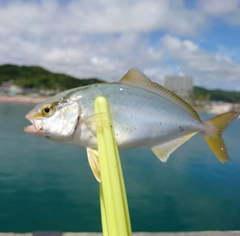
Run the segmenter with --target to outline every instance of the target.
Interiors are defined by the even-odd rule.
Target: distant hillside
[[[239,103],[240,101],[240,92],[231,91],[215,90],[208,90],[204,88],[196,86],[194,87],[193,96],[194,100],[204,100],[217,101],[221,101],[233,103]]]
[[[37,66],[19,66],[7,64],[0,66],[0,85],[5,81],[13,80],[15,84],[21,86],[25,88],[33,88],[50,90],[55,89],[65,90],[76,87],[103,82],[103,81],[96,78],[82,79],[78,79],[64,74],[54,73],[46,70],[41,67]],[[193,92],[193,100],[200,100],[221,101],[235,103],[240,103],[240,92],[216,90],[208,90],[201,87],[195,86]]]
[[[21,86],[25,88],[52,89],[57,89],[64,90],[85,85],[97,83],[101,83],[102,81],[96,78],[82,79],[77,79],[73,77],[63,74],[53,73],[42,68],[37,66],[19,66],[7,64],[0,66],[0,86],[4,81],[13,80],[15,84]]]

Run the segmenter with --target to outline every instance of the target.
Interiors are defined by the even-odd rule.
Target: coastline
[[[23,95],[9,96],[5,95],[1,95],[0,98],[0,103],[10,103],[27,104],[36,104],[40,103],[49,98],[50,97],[44,96],[35,96]]]
[[[227,112],[231,110],[235,110],[240,111],[240,104],[235,104],[223,102],[210,102],[212,103],[203,104],[200,106],[197,104],[195,107],[193,104],[193,108],[198,112],[206,112],[212,114],[221,114]],[[26,104],[37,104],[42,102],[51,97],[49,96],[41,96],[37,95],[33,94],[35,95],[16,95],[14,96],[0,95],[0,103],[7,103]]]

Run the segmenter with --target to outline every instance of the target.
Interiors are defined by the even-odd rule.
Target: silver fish
[[[61,93],[36,106],[33,110],[28,113],[25,117],[33,124],[24,128],[26,132],[60,143],[79,146],[87,148],[88,159],[96,179],[100,181],[100,171],[96,166],[90,163],[98,161],[97,143],[96,134],[96,127],[98,120],[105,114],[94,114],[94,101],[99,96],[104,96],[108,101],[117,143],[119,149],[128,149],[143,146],[149,147],[160,160],[164,162],[168,159],[169,155],[182,144],[198,132],[202,134],[208,144],[214,153],[221,162],[229,160],[227,152],[221,133],[233,120],[239,116],[240,112],[236,111],[231,111],[213,118],[203,123],[196,111],[187,103],[177,95],[147,78],[144,74],[137,69],[133,68],[127,72],[121,80],[117,83],[106,83],[87,86],[72,89]]]

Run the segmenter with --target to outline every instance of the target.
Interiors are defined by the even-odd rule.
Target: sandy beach
[[[0,96],[0,103],[11,103],[28,104],[37,104],[47,99],[48,99],[48,97],[40,96],[39,97],[27,96],[22,95],[10,96],[9,96],[4,95]]]

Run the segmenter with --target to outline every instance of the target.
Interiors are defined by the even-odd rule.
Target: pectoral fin
[[[96,132],[96,131],[98,127],[105,127],[110,125],[105,119],[106,116],[108,116],[108,113],[99,113],[88,117],[82,121],[85,125],[86,124],[91,131],[95,136]]]
[[[99,164],[99,160],[98,151],[90,148],[87,148],[87,153],[89,164],[91,168],[94,175],[98,182],[101,182],[100,168]]]
[[[151,149],[156,156],[163,162],[166,162],[171,153],[175,150],[190,138],[197,133],[193,133],[170,141],[164,143],[153,147]]]

